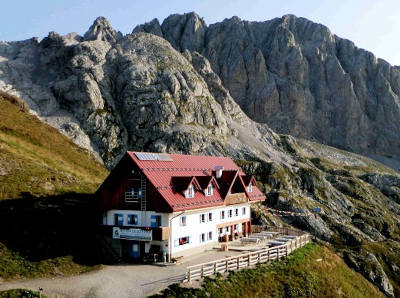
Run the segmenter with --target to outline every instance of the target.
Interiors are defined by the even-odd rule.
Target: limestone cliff
[[[177,49],[181,51],[187,50],[199,52],[209,60],[213,70],[221,79],[224,86],[249,117],[258,122],[266,123],[277,132],[304,138],[373,157],[399,169],[400,165],[396,161],[400,155],[400,107],[400,70],[381,59],[377,59],[372,53],[356,47],[351,41],[343,39],[333,34],[328,28],[305,19],[289,15],[263,22],[248,22],[235,17],[207,26],[201,18],[194,13],[180,15],[172,15],[165,19],[161,25],[154,19],[150,25],[138,27],[134,30],[154,33],[167,39]]]

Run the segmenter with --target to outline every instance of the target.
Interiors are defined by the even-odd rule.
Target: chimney
[[[222,166],[215,166],[216,176],[217,179],[221,178],[222,174],[223,168]]]

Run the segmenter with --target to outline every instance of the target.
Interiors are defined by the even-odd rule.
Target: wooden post
[[[241,268],[240,267],[240,257],[237,257],[237,269]]]
[[[226,260],[226,271],[224,272],[228,272],[228,260]]]
[[[270,248],[268,248],[267,261],[267,262],[270,261]]]
[[[261,254],[259,251],[258,256],[258,263],[261,263]]]
[[[187,277],[189,283],[191,280],[191,270],[192,269],[188,268],[188,279]]]
[[[279,250],[280,252],[279,246],[277,249],[277,259],[281,258],[280,257],[280,255]]]
[[[250,262],[251,258],[250,259],[250,254],[249,252],[248,259],[248,268],[250,266]]]
[[[218,273],[217,272],[217,260],[214,264],[214,274]]]
[[[286,258],[288,255],[288,245],[286,245]]]
[[[201,269],[201,278],[205,277],[204,276],[204,267],[202,264]]]

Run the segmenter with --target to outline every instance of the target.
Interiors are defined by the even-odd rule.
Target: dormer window
[[[249,192],[252,192],[252,183],[250,183],[247,188],[248,193]]]
[[[213,194],[213,187],[211,183],[210,186],[209,184],[206,190],[206,196],[212,196]]]
[[[190,185],[186,191],[186,198],[193,198],[194,196],[194,189],[193,185]]]

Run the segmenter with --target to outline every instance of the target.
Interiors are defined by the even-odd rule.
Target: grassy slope
[[[0,94],[0,202],[7,203],[2,205],[2,213],[12,218],[11,212],[18,210],[17,205],[5,200],[26,197],[39,202],[36,198],[66,194],[93,193],[107,175],[107,170],[84,150],[78,147],[55,129],[43,123],[36,117],[26,112],[21,108],[5,99],[6,94]],[[28,237],[24,237],[26,244],[16,244],[8,238],[5,234],[1,235],[0,242],[0,277],[5,278],[46,276],[53,275],[66,275],[84,272],[97,267],[76,263],[72,256],[68,255],[47,256],[45,253],[41,254],[44,258],[38,259],[31,258],[23,252],[31,249],[27,239],[31,233],[32,227],[27,227],[24,232]],[[54,202],[51,208],[43,209],[43,203],[41,207],[30,207],[30,216],[42,218],[47,209],[61,214],[60,210],[54,209]],[[9,221],[5,223],[15,229],[19,222],[16,218],[15,222]],[[36,231],[44,238],[48,237],[40,227]],[[59,231],[48,232],[51,236]],[[18,217],[25,216],[22,210],[22,214],[18,213]],[[37,213],[34,208],[41,209]],[[63,233],[57,237],[63,238]],[[8,242],[10,246],[3,245]]]
[[[225,278],[221,276],[214,278],[206,278],[200,289],[182,288],[176,284],[169,287],[159,297],[384,297],[381,292],[359,274],[347,267],[341,259],[327,248],[312,244],[306,246],[296,251],[290,256],[282,261],[274,262],[270,265],[262,265],[254,269],[247,269],[231,273]]]
[[[71,140],[61,134],[55,129],[43,123],[36,117],[20,110],[19,108],[0,97],[0,199],[16,198],[28,195],[43,196],[59,194],[70,192],[85,193],[91,193],[95,191],[107,174],[107,170],[85,151],[73,144]]]

